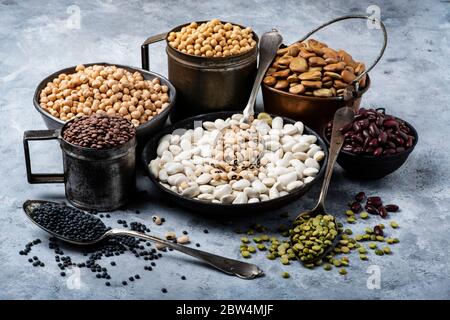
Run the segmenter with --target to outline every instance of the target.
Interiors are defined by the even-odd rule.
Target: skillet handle
[[[149,51],[149,45],[163,40],[167,37],[167,32],[152,36],[148,38],[147,38],[141,46],[141,53],[142,69],[149,71],[150,70]]]

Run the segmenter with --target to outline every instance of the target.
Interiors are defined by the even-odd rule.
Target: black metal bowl
[[[418,134],[416,130],[412,125],[405,121],[397,118],[405,123],[411,130],[411,132],[415,139],[411,148],[399,153],[391,155],[386,155],[377,157],[368,155],[355,154],[347,151],[341,150],[337,159],[337,163],[344,169],[349,176],[362,179],[380,179],[394,172],[404,164],[408,157],[415,147],[418,141]],[[323,131],[323,137],[328,147],[329,145],[329,140],[325,133],[326,127]]]
[[[168,107],[164,109],[161,113],[155,116],[150,120],[145,123],[140,125],[136,128],[138,144],[141,145],[145,144],[152,135],[163,127],[176,101],[176,90],[169,80],[162,76],[156,73],[138,68],[123,65],[102,62],[98,63],[94,63],[84,64],[85,67],[96,65],[113,65],[127,70],[131,72],[137,72],[141,73],[145,80],[150,80],[155,78],[159,78],[162,84],[169,87],[169,92],[170,102]],[[33,103],[35,108],[41,115],[48,129],[61,129],[66,122],[53,116],[49,113],[42,109],[39,103],[40,92],[45,88],[46,84],[56,78],[63,73],[69,74],[75,72],[76,65],[58,71],[48,76],[40,82],[35,91],[33,98]]]
[[[213,121],[220,118],[225,119],[232,116],[237,111],[225,111],[195,116],[181,121],[163,128],[159,133],[146,144],[141,156],[147,174],[151,180],[168,198],[181,206],[196,212],[208,214],[212,216],[224,215],[225,214],[230,215],[238,213],[244,213],[247,215],[258,213],[268,210],[277,209],[285,205],[294,200],[298,199],[303,195],[315,184],[320,181],[324,173],[328,155],[328,150],[324,142],[317,133],[305,126],[304,133],[314,135],[317,137],[317,144],[323,149],[325,156],[321,163],[321,167],[317,176],[313,181],[298,188],[286,195],[275,199],[256,203],[238,204],[220,204],[197,200],[184,197],[162,186],[149,170],[148,165],[151,160],[156,158],[156,152],[158,143],[162,136],[172,133],[175,129],[193,129],[195,121]],[[294,123],[296,122],[288,118],[282,117],[285,123]]]

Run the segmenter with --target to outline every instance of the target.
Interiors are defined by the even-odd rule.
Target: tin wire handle
[[[327,22],[317,27],[305,35],[302,39],[296,42],[301,42],[305,40],[318,31],[336,22],[344,20],[353,19],[365,19],[379,24],[383,33],[384,40],[383,41],[383,45],[378,55],[370,67],[368,68],[351,82],[355,84],[356,92],[359,88],[359,80],[364,76],[371,70],[372,70],[379,61],[383,55],[387,45],[387,32],[384,24],[381,19],[374,18],[369,16],[361,15],[346,15],[334,19]]]

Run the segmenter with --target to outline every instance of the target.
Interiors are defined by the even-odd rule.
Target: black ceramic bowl
[[[151,180],[170,200],[179,205],[191,210],[193,212],[203,213],[211,216],[230,215],[238,213],[247,215],[260,213],[267,210],[277,209],[294,200],[298,199],[303,195],[315,184],[320,181],[323,176],[328,156],[328,152],[325,144],[318,134],[309,128],[305,126],[304,133],[317,136],[317,140],[316,144],[320,146],[326,155],[321,162],[321,167],[317,177],[313,181],[294,190],[287,195],[274,199],[257,203],[237,204],[220,204],[197,200],[184,197],[162,186],[158,181],[151,173],[148,167],[148,163],[156,157],[156,152],[158,143],[162,136],[172,133],[175,129],[193,129],[195,121],[213,121],[219,118],[225,119],[236,113],[236,111],[225,111],[196,116],[186,119],[164,128],[152,139],[147,144],[144,149],[141,157],[147,174]],[[284,122],[293,124],[295,121],[283,117]]]
[[[86,67],[94,65],[113,65],[127,70],[133,73],[137,72],[141,73],[145,80],[150,80],[156,78],[160,79],[161,84],[168,86],[169,90],[170,103],[168,107],[164,109],[161,113],[155,116],[150,120],[143,124],[138,126],[136,129],[138,144],[143,145],[152,135],[163,127],[176,101],[176,88],[164,77],[155,73],[141,69],[123,65],[102,62],[98,63],[94,63],[84,64]],[[48,129],[61,129],[65,123],[65,121],[55,117],[41,108],[39,101],[40,94],[47,84],[49,82],[53,81],[53,79],[58,77],[59,74],[64,73],[68,74],[76,72],[75,71],[76,66],[72,66],[58,71],[48,76],[40,82],[35,91],[33,98],[33,103],[35,108],[41,115]]]
[[[380,179],[392,173],[401,167],[415,147],[418,141],[418,134],[414,127],[406,121],[402,120],[411,130],[411,132],[415,139],[412,147],[402,152],[392,155],[379,156],[379,157],[355,154],[350,152],[341,150],[336,162],[344,169],[349,176],[364,179]],[[328,147],[329,145],[329,141],[325,133],[326,127],[323,131],[323,137]]]

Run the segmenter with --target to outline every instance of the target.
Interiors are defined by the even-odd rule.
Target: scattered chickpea
[[[170,104],[169,87],[161,84],[159,79],[145,80],[139,72],[131,72],[113,65],[104,66],[100,65],[88,66],[78,65],[73,74],[61,74],[50,82],[46,86],[41,92],[39,102],[41,107],[53,116],[65,121],[70,121],[73,117],[88,115],[95,113],[121,116],[137,126],[150,120]]]
[[[248,27],[243,29],[239,26],[228,23],[223,24],[219,19],[214,19],[200,25],[194,22],[177,32],[171,32],[167,38],[170,46],[179,51],[192,55],[208,57],[223,57],[240,54],[248,51],[256,46],[256,42],[253,38],[253,34],[252,29]]]

